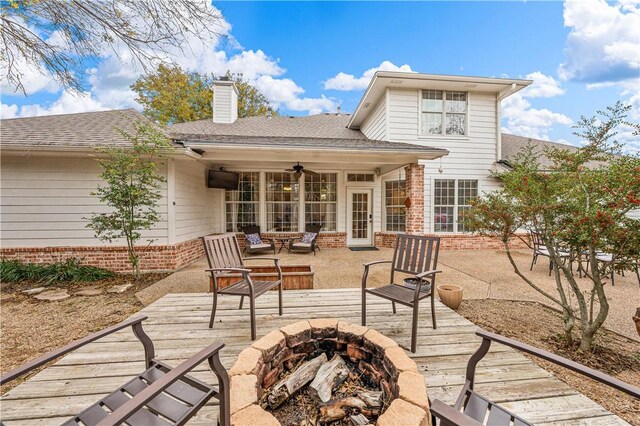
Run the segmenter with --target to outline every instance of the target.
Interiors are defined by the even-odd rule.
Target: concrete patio
[[[70,353],[51,366],[5,394],[2,399],[2,424],[23,426],[60,424],[127,381],[135,374],[143,370],[144,353],[141,345],[129,329],[125,329]],[[476,371],[476,389],[487,397],[535,424],[581,425],[586,424],[628,424],[510,348],[494,344]],[[221,299],[214,329],[208,328],[211,298],[206,294],[167,294],[139,312],[150,317],[144,323],[144,328],[155,344],[157,357],[174,366],[214,341],[224,341],[221,359],[226,368],[230,368],[240,351],[249,345],[249,318],[247,309],[238,310],[237,298],[227,297]],[[438,329],[431,328],[428,309],[421,309],[418,336],[418,350],[415,354],[407,353],[416,363],[426,383],[430,397],[453,403],[464,382],[465,366],[470,356],[479,346],[480,338],[475,335],[476,326],[436,301]],[[258,337],[284,325],[306,319],[331,318],[358,324],[360,315],[360,292],[356,289],[330,289],[307,291],[286,291],[284,297],[284,316],[277,315],[277,293],[267,293],[257,300]],[[396,315],[391,315],[390,302],[372,297],[369,301],[369,325],[406,347],[409,343],[411,310],[400,307]],[[218,408],[214,401],[210,401],[189,424],[215,424]],[[191,373],[197,378],[215,384],[215,377],[204,363]]]
[[[441,250],[439,260],[439,268],[444,272],[438,276],[438,284],[454,284],[462,286],[465,299],[500,299],[532,301],[547,303],[547,299],[527,285],[513,271],[504,252],[493,250],[471,250],[465,251]],[[311,265],[314,271],[314,288],[319,289],[342,288],[360,288],[363,269],[362,264],[369,261],[392,258],[393,249],[382,248],[378,251],[354,252],[342,247],[342,249],[323,249],[314,256],[310,254],[293,254],[283,251],[279,255],[282,265]],[[627,273],[625,277],[616,276],[615,287],[607,284],[606,290],[610,305],[609,314],[604,327],[633,339],[639,339],[631,317],[640,304],[640,290],[635,273]],[[197,293],[206,292],[208,288],[208,276],[206,272],[206,260],[203,258],[137,294],[138,298],[147,305],[169,293]],[[514,256],[520,267],[543,288],[552,294],[556,293],[554,278],[548,276],[548,261],[541,257],[532,272],[528,272],[532,256],[528,250],[515,251]],[[369,285],[374,286],[384,284],[389,272],[388,265],[373,266],[369,278]],[[254,261],[250,265],[260,265],[262,261]],[[586,288],[588,280],[582,280]]]

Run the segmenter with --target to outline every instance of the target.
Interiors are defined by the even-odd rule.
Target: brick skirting
[[[445,235],[433,234],[420,234],[427,236],[439,236],[441,239],[441,249],[446,250],[468,250],[491,249],[503,249],[503,244],[498,239],[468,234]],[[375,243],[376,247],[383,247],[392,248],[396,237],[396,233],[384,233],[380,232],[375,234]],[[513,238],[511,241],[511,247],[515,249],[524,249],[528,247],[520,238]],[[522,234],[523,238],[527,240],[529,236]]]
[[[74,257],[81,259],[83,263],[92,265],[118,272],[126,272],[130,270],[126,246],[81,246],[76,247],[4,248],[0,249],[0,258],[7,259],[16,259],[32,263],[50,263]],[[183,267],[204,256],[204,249],[200,238],[172,245],[142,246],[138,248],[142,271],[172,271]],[[502,249],[502,243],[496,239],[466,234],[459,235],[441,235],[441,249],[448,250]],[[318,238],[319,248],[339,248],[346,247],[347,234],[343,232],[333,232],[329,233],[321,233]],[[396,233],[375,233],[375,246],[392,248],[396,238]],[[300,233],[267,233],[262,236],[268,238],[300,236]],[[526,244],[521,240],[515,237],[512,241],[512,248],[527,248]],[[244,249],[245,239],[243,234],[238,234],[239,245]],[[278,241],[277,250],[281,246]]]
[[[84,263],[118,272],[126,272],[131,269],[128,259],[127,249],[123,246],[88,246],[68,247],[14,248],[0,248],[0,258],[7,259],[17,259],[26,262],[44,264],[63,260],[74,257],[80,259]],[[180,268],[204,256],[204,248],[200,239],[193,239],[188,241],[170,245],[144,246],[138,247],[141,271],[172,271]]]

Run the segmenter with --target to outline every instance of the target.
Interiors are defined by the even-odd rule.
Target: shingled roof
[[[22,118],[6,119],[1,120],[0,133],[0,144],[4,147],[47,147],[88,148],[100,145],[116,145],[124,146],[129,145],[117,129],[121,129],[127,132],[135,132],[136,123],[142,122],[153,123],[137,111],[133,109],[114,110]],[[161,131],[165,132],[164,128],[158,127]]]
[[[346,127],[350,118],[350,114],[323,113],[315,115],[295,117],[287,116],[275,116],[271,117],[261,116],[240,118],[233,123],[225,124],[215,123],[210,119],[205,119],[184,123],[180,123],[170,126],[171,133],[178,139],[200,139],[210,135],[221,136],[264,137],[271,138],[307,138],[353,140],[367,140],[366,136],[358,130],[353,130]]]
[[[502,156],[501,154],[502,160],[508,163],[525,147],[530,144],[535,148],[540,155],[538,159],[541,166],[548,167],[552,165],[552,163],[544,154],[543,150],[547,147],[563,148],[572,151],[576,151],[579,147],[549,141],[502,133]]]

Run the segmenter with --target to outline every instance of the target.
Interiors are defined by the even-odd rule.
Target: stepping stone
[[[48,289],[45,287],[39,287],[35,288],[26,290],[23,290],[22,293],[28,295],[34,295],[42,292]]]
[[[88,287],[77,292],[73,295],[80,296],[94,296],[99,295],[103,293],[102,289],[101,289],[97,287]]]
[[[133,284],[129,283],[128,284],[124,284],[111,287],[106,291],[109,293],[113,293],[117,294],[122,293],[131,288]]]
[[[35,298],[39,300],[53,301],[57,301],[66,299],[70,297],[70,294],[64,289],[57,289],[45,291],[36,295]]]

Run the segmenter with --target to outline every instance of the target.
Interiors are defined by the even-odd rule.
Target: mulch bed
[[[130,275],[119,274],[112,278],[94,282],[66,284],[60,283],[50,286],[67,289],[70,294],[90,286],[104,289],[105,293],[96,296],[72,296],[67,299],[55,302],[41,301],[20,292],[24,290],[43,286],[38,283],[2,283],[0,290],[0,308],[2,312],[0,316],[0,354],[1,362],[0,369],[3,373],[21,365],[38,356],[62,346],[74,340],[122,321],[144,307],[135,297],[135,293],[155,283],[169,274],[166,273],[144,273],[138,281],[134,281]],[[106,293],[106,288],[132,282],[132,287],[120,294]],[[19,384],[24,378],[2,386],[0,390],[2,394]]]
[[[562,319],[559,313],[539,303],[498,300],[472,300],[463,302],[458,311],[462,315],[482,328],[523,342],[573,360],[587,366],[604,372],[630,384],[640,387],[640,344],[616,333],[601,329],[596,337],[594,350],[586,354],[566,345],[562,336]],[[640,402],[632,397],[583,376],[534,357],[526,355],[537,364],[607,409],[632,424],[640,425]]]

